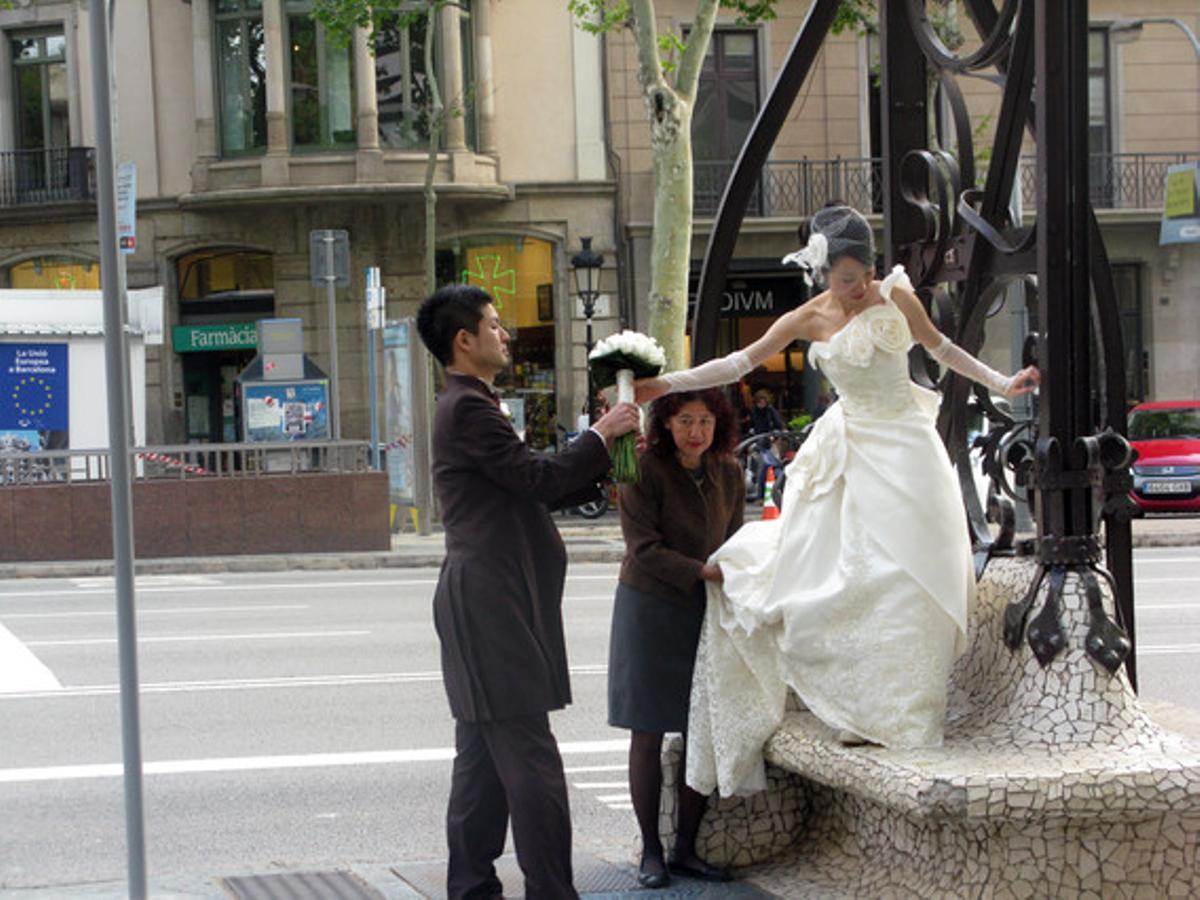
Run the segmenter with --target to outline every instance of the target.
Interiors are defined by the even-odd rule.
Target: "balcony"
[[[95,201],[94,150],[89,147],[57,147],[35,150],[0,151],[0,208],[11,208],[59,203],[82,203]]]
[[[838,158],[832,159],[768,160],[748,206],[747,217],[797,218],[810,216],[827,203],[838,202],[867,213],[883,211],[883,161],[878,158]],[[1129,153],[1092,155],[1089,175],[1092,204],[1098,209],[1133,209],[1161,211],[1163,204],[1167,167],[1200,160],[1200,152],[1192,153]],[[733,170],[734,161],[697,161],[694,165],[694,216],[701,219],[715,216],[727,182]],[[1023,208],[1028,212],[1036,207],[1036,157],[1030,156],[1020,159],[1020,183]]]

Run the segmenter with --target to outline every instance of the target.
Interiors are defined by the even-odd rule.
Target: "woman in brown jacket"
[[[616,593],[609,652],[609,724],[632,730],[629,764],[630,790],[644,845],[638,880],[646,887],[663,887],[670,881],[658,828],[658,815],[662,778],[660,756],[664,732],[686,733],[692,671],[705,608],[705,580],[721,581],[721,570],[706,561],[742,524],[745,493],[744,477],[731,452],[737,435],[733,409],[719,389],[665,395],[651,407],[647,451],[641,458],[641,480],[621,487],[620,517],[627,548]],[[680,781],[676,840],[670,864],[677,873],[715,880],[727,879],[729,875],[696,857],[694,838],[708,799]]]

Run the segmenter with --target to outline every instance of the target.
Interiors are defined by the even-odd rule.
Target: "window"
[[[756,32],[743,30],[714,30],[701,73],[693,115],[692,130],[696,207],[696,215],[713,215],[742,146],[756,117],[760,102]],[[751,214],[761,214],[760,192],[756,192],[750,203]]]
[[[181,302],[200,301],[217,296],[226,297],[260,291],[274,291],[273,256],[268,253],[249,251],[205,250],[182,256],[178,262],[178,292]]]
[[[266,147],[266,66],[262,12],[262,0],[217,0],[215,5],[221,149],[224,155],[236,155],[260,150]]]
[[[340,47],[327,39],[324,27],[311,18],[312,4],[308,2],[289,2],[287,6],[289,43],[292,144],[298,148],[321,148],[352,147],[356,145],[352,50],[350,46]]]
[[[375,35],[376,84],[381,146],[399,149],[424,149],[428,143],[430,91],[424,73],[424,52],[428,20],[422,15],[406,27],[394,20],[383,25]],[[476,146],[474,82],[473,28],[468,3],[460,10],[462,55],[461,62],[465,97],[458,100],[465,105],[466,140],[469,147]],[[440,45],[436,42],[433,50],[435,72],[440,72],[442,54]],[[448,104],[456,99],[447,97],[443,78],[439,85],[444,103]]]
[[[1113,155],[1111,80],[1111,57],[1108,28],[1089,29],[1088,40],[1088,136],[1090,193],[1094,204],[1112,207],[1115,193],[1116,174]]]
[[[72,257],[58,256],[43,256],[27,260],[9,267],[6,274],[7,287],[15,289],[63,290],[100,290],[100,263]]]
[[[11,49],[14,69],[16,127],[14,136],[17,149],[28,150],[69,146],[69,121],[65,41],[62,31],[17,33],[12,39]]]

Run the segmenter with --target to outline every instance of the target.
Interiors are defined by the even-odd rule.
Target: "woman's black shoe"
[[[727,869],[714,866],[704,861],[697,856],[693,855],[685,859],[672,858],[669,864],[670,870],[675,873],[687,877],[710,881],[723,882],[732,880],[732,875]]]
[[[670,881],[670,877],[667,867],[661,858],[643,855],[638,873],[638,882],[642,887],[654,889],[666,887]]]

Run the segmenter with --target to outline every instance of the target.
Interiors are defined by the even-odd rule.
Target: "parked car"
[[[1133,468],[1134,485],[1131,497],[1143,512],[1200,512],[1200,400],[1151,402],[1140,404],[1131,411],[1129,419],[1129,439],[1139,454]]]

